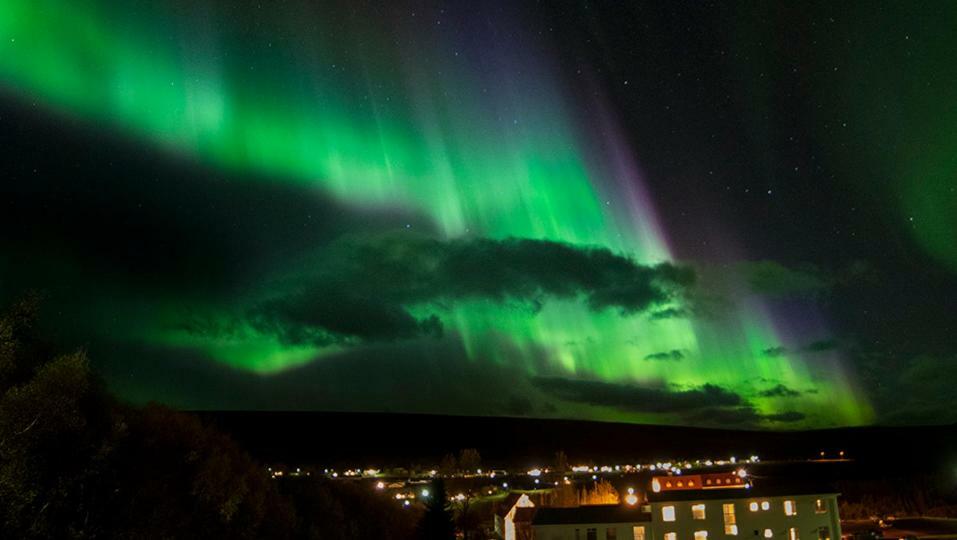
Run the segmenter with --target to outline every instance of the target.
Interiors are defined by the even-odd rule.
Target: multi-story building
[[[840,540],[841,534],[836,491],[819,485],[768,481],[754,482],[743,473],[727,473],[658,477],[652,479],[648,502],[642,505],[613,505],[591,507],[538,509],[531,522],[536,540]]]

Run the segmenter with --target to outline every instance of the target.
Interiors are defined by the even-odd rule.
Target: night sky
[[[30,291],[41,291],[48,330],[64,345],[84,348],[114,394],[133,402],[159,401],[179,408],[378,411],[565,418],[770,429],[957,422],[957,164],[957,3],[900,3],[506,2],[415,3],[196,1],[189,2],[4,0],[0,6],[0,296],[5,304]]]

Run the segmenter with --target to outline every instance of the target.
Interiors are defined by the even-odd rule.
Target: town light
[[[638,502],[638,498],[634,493],[630,493],[625,497],[625,501],[628,505],[633,506]]]
[[[376,489],[380,490],[384,489],[385,485],[384,482],[380,481],[376,483]]]

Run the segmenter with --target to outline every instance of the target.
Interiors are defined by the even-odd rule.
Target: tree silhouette
[[[475,473],[481,466],[481,457],[477,449],[473,448],[467,448],[461,450],[459,455],[458,466],[461,471],[466,474]]]
[[[455,531],[452,512],[443,480],[438,478],[433,480],[426,506],[425,512],[420,522],[419,531],[419,539],[424,540],[453,540],[455,536]]]

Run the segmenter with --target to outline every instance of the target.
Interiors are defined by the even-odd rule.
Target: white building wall
[[[668,532],[676,533],[676,540],[696,540],[694,533],[698,531],[707,531],[707,540],[766,540],[765,530],[770,528],[772,540],[819,540],[818,530],[823,527],[827,529],[827,539],[839,540],[841,535],[836,496],[832,494],[743,498],[739,499],[666,502],[651,503],[652,517],[651,536],[646,536],[646,540],[665,540]],[[723,505],[728,503],[735,504],[735,519],[738,530],[737,535],[725,534]],[[675,522],[663,522],[662,509],[668,506],[675,506]],[[705,520],[693,519],[692,505],[705,504]],[[785,514],[784,503],[787,499],[794,502],[796,513],[790,517]],[[822,500],[826,511],[821,513],[815,511],[815,502],[818,498]],[[792,539],[789,533],[791,528],[795,529],[798,538]],[[758,504],[758,511],[750,511],[751,502]],[[768,502],[768,510],[761,509],[764,502]],[[620,536],[617,540],[631,540]]]
[[[646,528],[645,540],[652,540],[647,531],[650,524],[643,522],[639,522],[632,524],[624,523],[602,524],[574,524],[552,525],[537,525],[533,527],[535,540],[588,540],[587,529],[596,529],[596,540],[607,540],[607,529],[614,529],[615,540],[634,540],[634,534],[633,527],[637,526]]]

